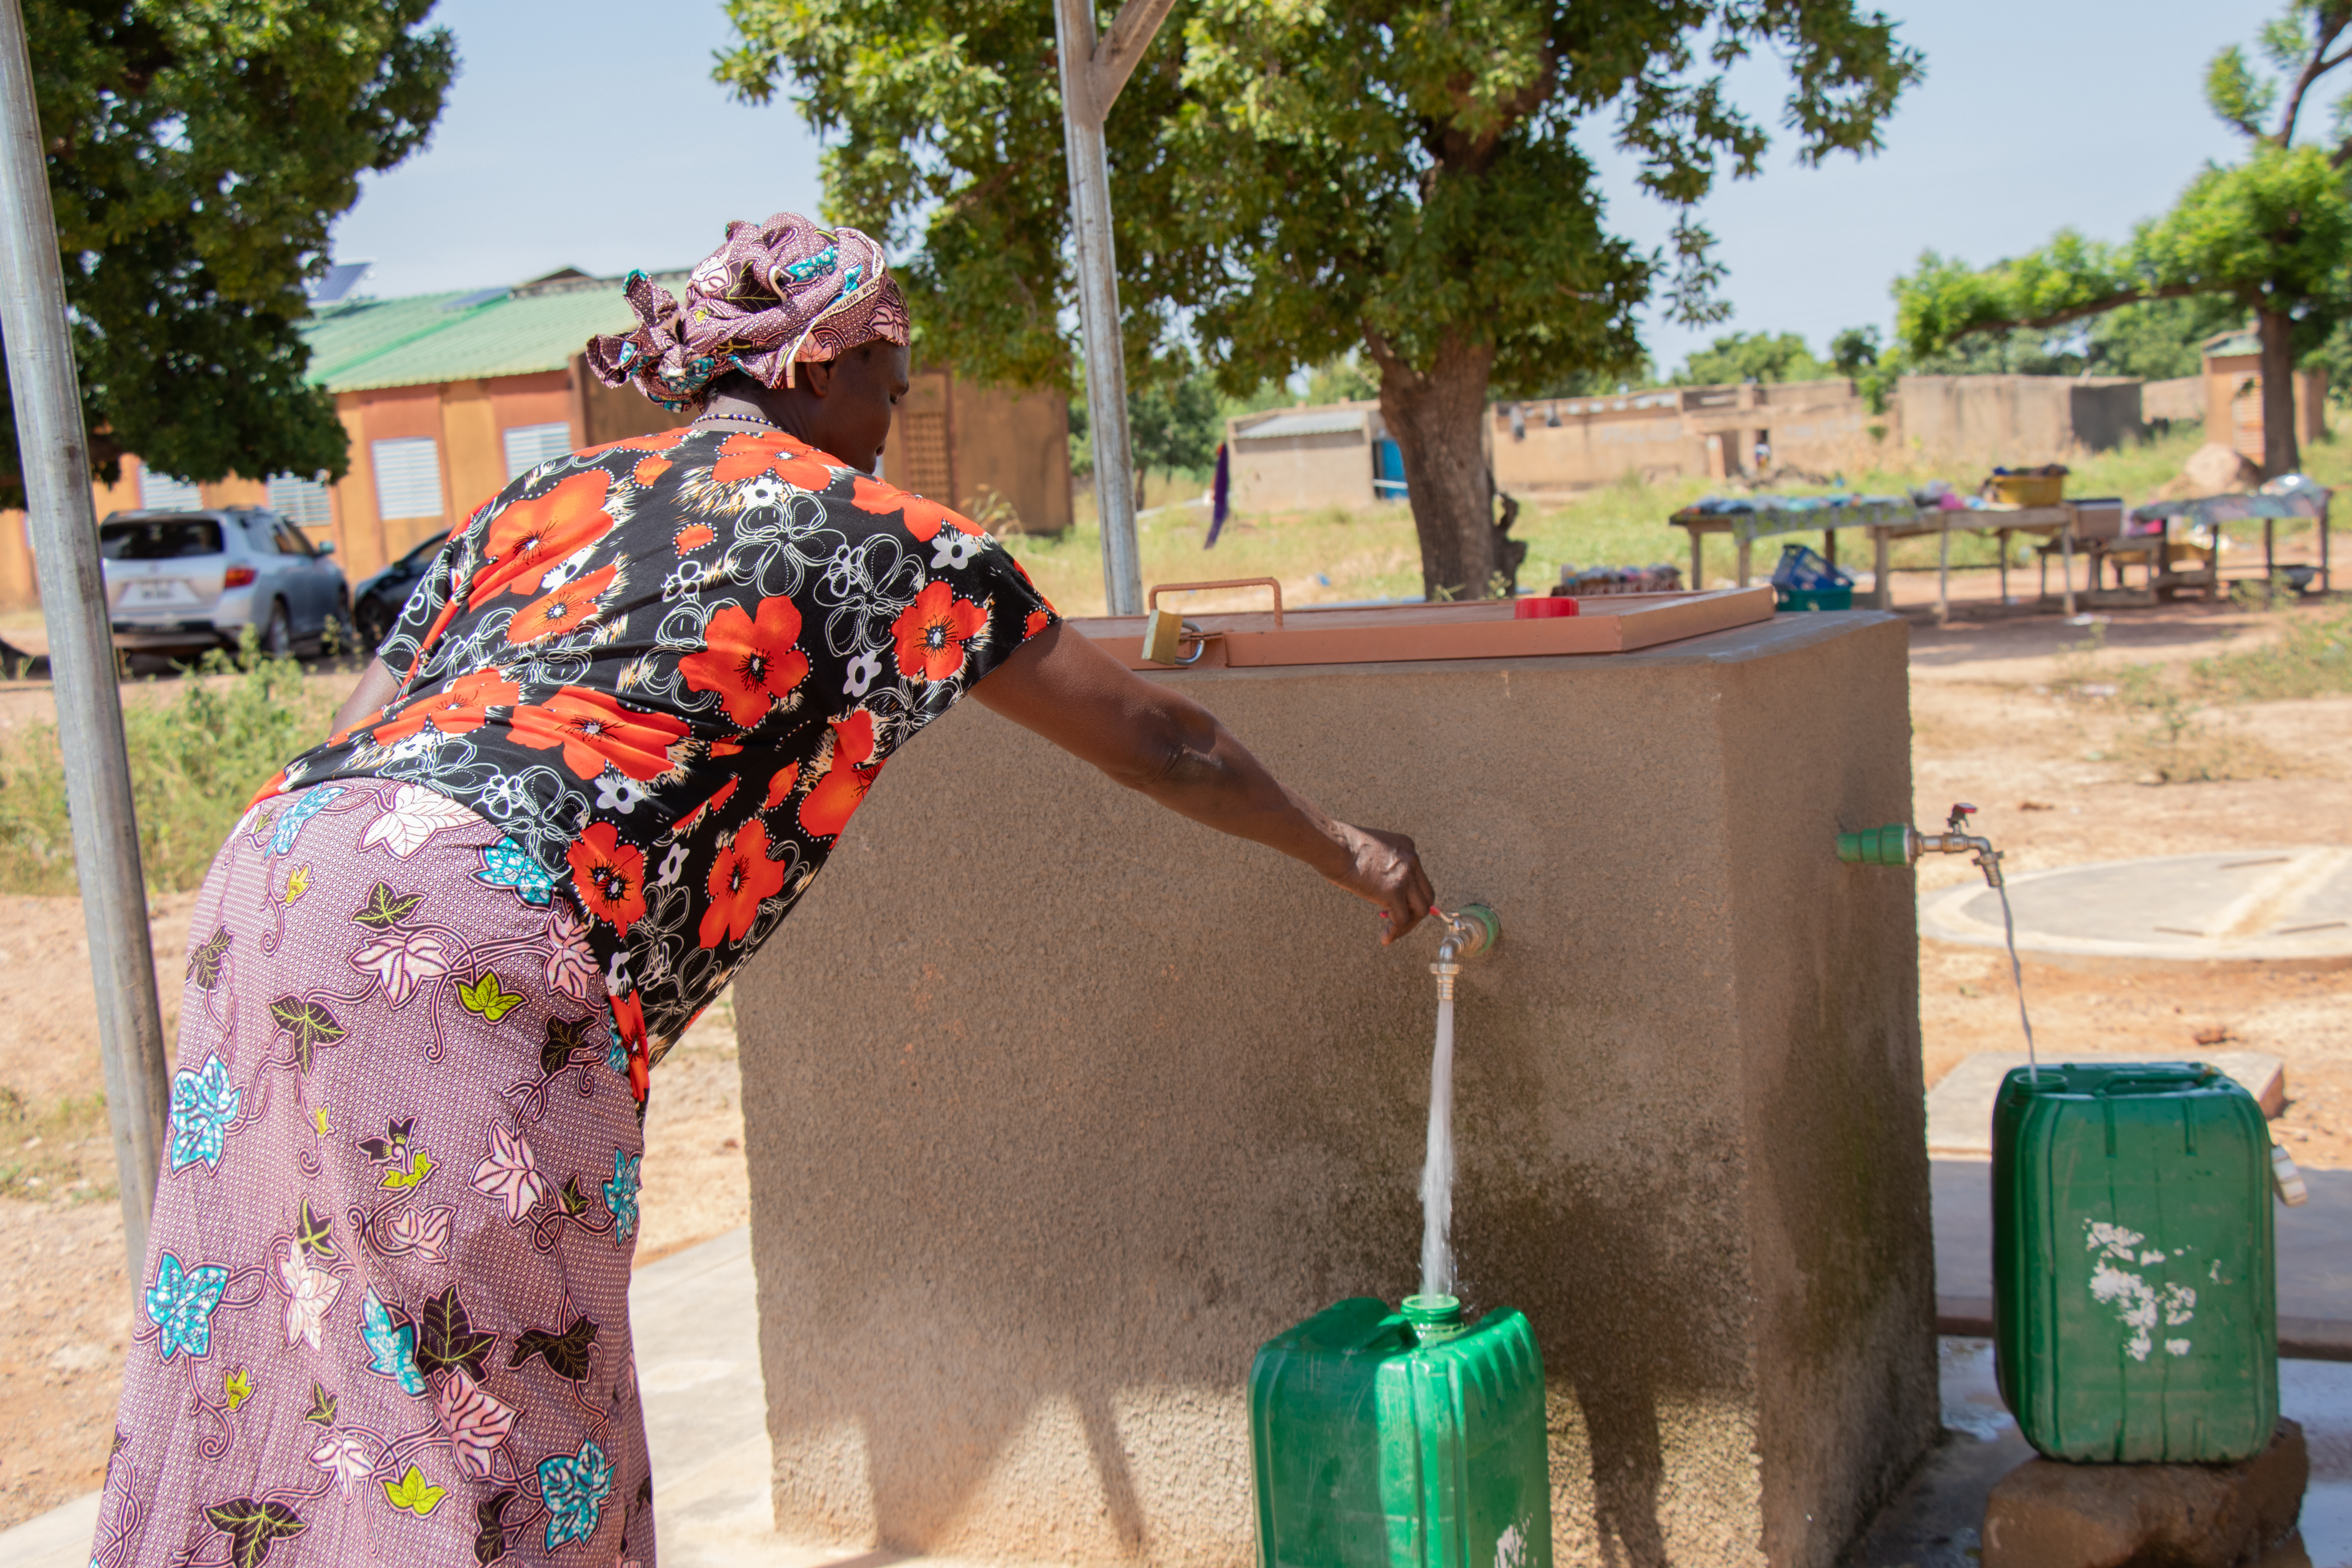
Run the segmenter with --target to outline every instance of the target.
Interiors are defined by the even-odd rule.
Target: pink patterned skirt
[[[424,1565],[655,1563],[650,1477],[625,1306],[637,1219],[642,1118],[579,915],[499,831],[466,808],[419,786],[343,781],[276,798],[248,812],[212,865],[192,932],[164,1161],[93,1560],[98,1568],[326,1568],[378,1562]]]

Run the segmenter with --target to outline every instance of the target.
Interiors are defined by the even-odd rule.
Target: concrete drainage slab
[[[2046,961],[2098,968],[2109,963],[2257,964],[2329,969],[2352,963],[2352,847],[2305,847],[2273,850],[2242,850],[2092,864],[2012,876],[2009,888],[2018,948]],[[1919,929],[1923,938],[1996,949],[2004,945],[2001,910],[1998,892],[1973,882],[1922,895]]]

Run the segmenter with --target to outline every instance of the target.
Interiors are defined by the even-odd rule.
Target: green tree
[[[27,0],[24,6],[87,426],[99,478],[119,479],[121,454],[133,451],[158,470],[196,480],[347,469],[346,441],[329,395],[307,384],[303,281],[323,267],[331,221],[356,200],[361,172],[390,169],[424,143],[457,65],[446,29],[421,27],[433,0]],[[0,506],[23,504],[13,409],[0,398]]]
[[[1881,357],[1880,335],[1875,326],[1843,329],[1831,338],[1831,363],[1837,374],[1851,377],[1861,375],[1877,366]]]
[[[1691,385],[1801,381],[1826,378],[1832,372],[1812,355],[1801,333],[1735,333],[1715,339],[1709,348],[1688,354],[1685,366],[1671,378],[1670,384]]]
[[[1679,320],[1720,320],[1710,236],[1688,216],[1718,177],[1759,173],[1769,137],[1729,100],[1723,72],[1755,50],[1772,50],[1790,64],[1787,116],[1804,160],[1876,150],[1880,124],[1922,66],[1884,17],[1844,0],[1496,0],[1472,7],[1434,0],[1181,0],[1108,120],[1118,253],[1130,365],[1149,365],[1172,335],[1190,329],[1226,392],[1240,393],[1360,347],[1377,374],[1383,417],[1403,451],[1427,591],[1479,596],[1512,581],[1523,548],[1496,527],[1479,429],[1489,393],[1522,397],[1583,374],[1632,374],[1643,362],[1633,313],[1661,290]],[[924,242],[909,273],[928,324],[979,374],[1067,383],[1066,194],[1050,8],[1006,0],[728,0],[740,41],[719,70],[744,97],[762,101],[788,79],[812,124],[835,134],[826,167],[829,214]],[[1606,113],[1650,194],[1685,209],[1670,255],[1645,252],[1609,232],[1579,132]]]
[[[1165,367],[1149,382],[1129,387],[1127,404],[1131,450],[1136,472],[1136,507],[1143,509],[1145,479],[1153,468],[1170,475],[1199,471],[1212,464],[1223,428],[1223,404],[1212,380],[1198,364],[1187,357]],[[1073,396],[1068,406],[1075,467],[1091,469],[1092,460],[1088,409],[1084,396]]]
[[[2352,0],[2294,0],[2261,32],[2261,48],[2280,75],[2261,75],[2235,45],[2220,51],[2208,69],[2205,93],[2212,111],[2248,140],[2247,154],[2234,165],[2210,164],[2194,177],[2169,214],[2143,224],[2125,245],[2098,244],[2067,229],[2040,251],[1980,270],[1928,252],[1914,273],[1897,280],[1898,331],[1909,354],[1922,361],[1973,334],[2022,331],[2039,334],[2116,310],[2167,300],[2219,297],[2231,312],[2252,315],[2261,342],[2265,475],[2292,471],[2301,466],[2293,413],[2292,370],[2352,314],[2352,278],[2346,266],[2352,241],[2352,209],[2343,169],[2352,159],[2352,96],[2337,102],[2328,145],[2299,141],[2305,110],[2320,81],[2352,58]]]

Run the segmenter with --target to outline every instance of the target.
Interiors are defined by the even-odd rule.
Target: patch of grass
[[[220,844],[256,789],[325,731],[333,706],[324,692],[307,689],[296,659],[261,657],[247,633],[247,646],[236,656],[208,653],[196,672],[167,687],[155,681],[129,684],[123,689],[125,731],[145,878],[152,889],[177,891],[198,886]],[[37,722],[16,731],[0,748],[0,892],[59,896],[76,890],[74,865],[57,728]]]
[[[2259,646],[2198,659],[2189,669],[2190,685],[2199,694],[2227,701],[2282,700],[2352,693],[2352,605],[2342,605],[2330,613],[2280,611],[2276,635]]]
[[[103,1094],[62,1098],[45,1107],[36,1107],[12,1088],[0,1084],[0,1196],[36,1201],[87,1202],[116,1196],[110,1127]]]
[[[2292,776],[2300,771],[2294,763],[2196,699],[2161,665],[2127,664],[2105,681],[2093,679],[2101,641],[2095,636],[2061,655],[2061,677],[2053,689],[2062,695],[2109,708],[2119,719],[2104,745],[2089,753],[2090,760],[2116,763],[2132,782],[2148,785],[2255,780]]]
[[[2303,771],[2294,761],[2236,727],[2225,710],[2240,700],[2235,693],[2191,676],[2187,681],[2159,664],[2134,663],[2111,671],[2104,666],[2105,626],[2095,625],[2084,638],[2060,650],[2056,677],[2046,689],[2059,699],[2114,716],[2116,722],[2087,760],[2115,763],[2134,782],[2152,785],[2288,777]]]

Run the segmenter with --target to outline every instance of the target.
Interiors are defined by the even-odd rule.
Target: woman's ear
[[[837,365],[835,361],[801,363],[796,367],[796,383],[814,397],[823,398],[828,395]]]

